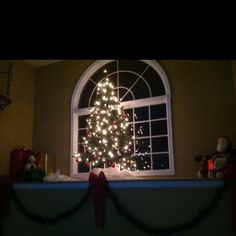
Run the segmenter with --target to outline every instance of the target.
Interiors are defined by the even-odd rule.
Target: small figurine
[[[199,155],[195,157],[195,161],[200,162],[201,162],[201,167],[199,171],[197,172],[198,178],[224,178],[226,174],[227,176],[226,170],[225,172],[229,159],[231,158],[232,152],[232,144],[228,136],[222,136],[218,138],[217,143],[216,152],[215,152],[211,155],[201,156]]]
[[[30,155],[27,159],[26,163],[24,167],[24,170],[27,171],[33,170],[37,169],[36,160],[34,156],[32,155]]]

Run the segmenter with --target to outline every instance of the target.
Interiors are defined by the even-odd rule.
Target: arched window
[[[153,60],[98,60],[93,63],[82,75],[75,87],[72,97],[71,108],[71,156],[75,152],[79,152],[83,150],[81,143],[82,139],[86,131],[86,120],[89,116],[89,107],[93,106],[96,95],[96,90],[98,83],[108,77],[115,87],[116,93],[124,109],[129,115],[129,122],[133,129],[133,134],[135,137],[133,148],[133,152],[137,157],[137,175],[174,175],[174,169],[173,146],[172,134],[172,130],[170,92],[169,82],[165,73],[159,64]],[[71,176],[75,176],[82,172],[90,171],[89,169],[78,167],[77,162],[71,157],[70,167]]]

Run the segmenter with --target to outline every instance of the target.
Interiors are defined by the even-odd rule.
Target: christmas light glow
[[[114,87],[107,77],[103,82],[99,82],[97,88],[97,95],[96,100],[94,103],[94,107],[90,108],[90,118],[86,119],[87,125],[86,135],[87,136],[83,137],[82,143],[84,147],[84,153],[80,153],[79,162],[92,162],[92,166],[94,167],[102,163],[103,166],[110,167],[115,163],[120,166],[121,170],[125,168],[129,170],[134,170],[136,166],[136,163],[132,154],[130,146],[131,146],[133,142],[132,140],[133,138],[128,132],[129,125],[128,124],[128,117],[121,106],[119,100],[116,96]]]

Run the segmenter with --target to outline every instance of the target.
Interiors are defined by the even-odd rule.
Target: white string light
[[[120,164],[122,170],[124,168],[133,169],[135,166],[135,161],[129,161],[134,158],[131,156],[131,152],[132,138],[127,134],[127,130],[129,127],[128,120],[128,116],[124,112],[122,107],[120,106],[119,99],[116,97],[113,84],[109,80],[108,78],[105,78],[105,81],[98,83],[97,88],[97,97],[93,107],[89,109],[90,113],[90,117],[87,121],[87,133],[86,137],[83,137],[82,143],[85,148],[85,153],[82,154],[79,160],[82,161],[88,161],[92,162],[92,166],[94,166],[100,162],[103,162],[107,167],[111,166],[113,162]],[[108,73],[105,69],[103,73]]]

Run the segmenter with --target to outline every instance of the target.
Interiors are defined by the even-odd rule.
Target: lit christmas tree
[[[84,153],[80,153],[77,157],[78,162],[91,163],[93,167],[101,166],[110,167],[115,165],[119,165],[121,170],[124,169],[132,170],[136,168],[136,163],[132,154],[131,153],[132,138],[128,132],[128,119],[126,114],[120,104],[118,98],[115,96],[114,87],[107,77],[104,82],[98,83],[96,100],[93,107],[90,110],[90,117],[87,121],[87,126],[86,137],[83,138]]]

